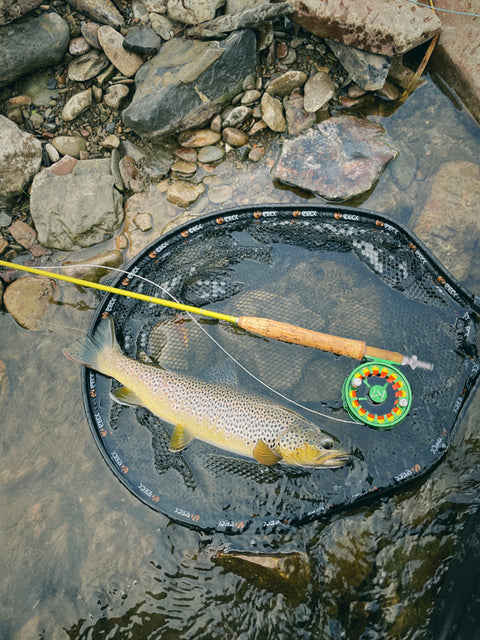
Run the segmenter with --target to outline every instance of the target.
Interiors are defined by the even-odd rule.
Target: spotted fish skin
[[[293,411],[268,399],[248,393],[234,386],[210,383],[184,374],[170,371],[132,359],[123,354],[115,338],[113,320],[101,321],[93,335],[78,340],[64,350],[64,354],[71,359],[119,381],[124,386],[112,394],[116,401],[126,404],[144,406],[161,419],[175,426],[170,445],[171,450],[180,451],[195,438],[236,454],[253,457],[263,464],[271,465],[282,461],[288,464],[312,467],[340,467],[348,461],[347,453],[334,448],[334,440],[312,423]]]

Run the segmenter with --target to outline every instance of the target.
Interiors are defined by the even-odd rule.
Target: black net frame
[[[299,407],[291,407],[339,439],[352,454],[352,463],[336,470],[294,468],[283,465],[268,468],[196,440],[180,454],[168,451],[170,429],[146,409],[121,406],[110,401],[110,391],[118,383],[89,369],[84,369],[82,384],[85,409],[92,434],[107,464],[122,483],[146,505],[185,525],[203,530],[239,533],[248,530],[268,532],[299,525],[397,489],[429,472],[443,458],[455,433],[458,416],[476,382],[480,369],[476,346],[476,316],[480,311],[479,299],[466,290],[407,228],[386,216],[370,211],[330,205],[263,205],[230,209],[212,213],[176,228],[152,243],[130,262],[112,286],[165,298],[142,277],[164,286],[182,302],[234,315],[262,315],[324,332],[367,340],[367,344],[415,355],[434,364],[434,371],[402,369],[412,387],[413,403],[407,418],[392,430],[380,431],[352,422],[341,402],[342,381],[359,362],[332,354],[254,337],[231,325],[203,319],[199,323],[239,360],[246,357],[248,370],[306,408],[348,421],[342,424],[319,417]],[[211,379],[232,382],[257,393],[268,393],[235,365],[225,366],[225,356],[187,315],[156,305],[151,305],[118,295],[105,294],[92,320],[90,334],[105,316],[113,317],[120,346],[130,357],[154,359],[164,366]]]

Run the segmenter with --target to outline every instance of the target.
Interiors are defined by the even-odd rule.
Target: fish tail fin
[[[115,337],[114,321],[110,318],[99,323],[93,335],[88,335],[74,342],[63,350],[64,355],[68,358],[87,367],[108,375],[104,362],[103,356],[107,350],[120,350]]]

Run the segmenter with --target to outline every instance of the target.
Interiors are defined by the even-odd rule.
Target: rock
[[[3,0],[0,3],[0,25],[7,24],[19,18],[33,9],[42,3],[42,0]]]
[[[94,49],[74,60],[68,65],[68,76],[73,81],[80,82],[84,82],[96,76],[105,69],[109,65],[109,61],[105,54],[95,49]]]
[[[102,49],[98,39],[98,31],[101,25],[97,23],[93,22],[86,22],[81,25],[81,31],[83,36],[87,42],[93,47],[97,49]]]
[[[221,137],[219,133],[215,132],[210,129],[200,129],[202,130],[185,131],[180,134],[178,139],[181,146],[186,147],[198,148],[200,147],[212,145],[219,141]]]
[[[70,40],[69,47],[68,49],[70,54],[74,56],[81,56],[87,53],[91,50],[91,45],[87,42],[83,36],[79,36]]]
[[[282,103],[276,98],[275,98],[268,93],[264,93],[261,100],[262,114],[262,118],[263,120],[271,130],[278,132],[284,132],[286,129],[286,122],[283,113]]]
[[[160,138],[185,129],[202,126],[211,120],[233,96],[241,90],[243,80],[248,73],[253,73],[256,62],[256,47],[255,36],[252,31],[235,32],[222,42],[209,42],[174,39],[165,43],[158,54],[143,65],[136,75],[136,93],[131,103],[123,113],[123,122],[136,133],[147,138]]]
[[[161,15],[154,13],[150,13],[150,19],[151,25],[155,33],[163,40],[167,41],[171,39],[174,35],[175,31],[174,23],[166,16]]]
[[[170,205],[166,202],[165,193],[161,193],[158,189],[155,188],[147,192],[138,193],[129,197],[125,204],[125,216],[124,229],[129,245],[125,256],[129,259],[138,254],[141,250],[160,236],[165,225],[172,220],[172,216],[169,212]],[[151,214],[152,218],[152,229],[148,231],[141,231],[135,222],[137,216],[146,213]]]
[[[207,196],[210,202],[214,204],[222,204],[231,199],[233,194],[232,187],[229,185],[217,185],[215,186],[211,186],[208,191]]]
[[[196,162],[198,157],[198,153],[196,148],[180,147],[175,150],[175,156],[182,160],[189,162]],[[204,147],[207,148],[209,147]]]
[[[385,83],[390,67],[390,61],[387,56],[368,52],[331,40],[327,40],[329,46],[344,68],[349,74],[351,78],[357,85],[363,89],[371,91],[381,89]]]
[[[255,89],[250,89],[252,90],[247,90],[243,96],[242,95],[241,101],[242,105],[248,105],[252,104],[258,100],[261,96],[261,92]]]
[[[153,151],[145,162],[145,168],[148,174],[153,180],[157,180],[167,175],[174,161],[174,154],[168,149],[160,147],[155,147]],[[189,161],[185,157],[184,160]]]
[[[197,169],[197,164],[178,159],[174,163],[171,167],[171,171],[174,176],[180,178],[190,178],[196,173]]]
[[[217,9],[224,5],[225,0],[168,0],[167,5],[168,16],[173,20],[186,24],[195,24],[202,23],[208,20],[212,20],[215,16]]]
[[[67,155],[79,159],[81,152],[86,150],[86,143],[85,139],[79,136],[58,136],[52,139],[52,144],[57,151],[62,155]]]
[[[22,92],[28,95],[31,99],[31,103],[36,107],[48,108],[52,103],[53,101],[57,101],[59,97],[59,93],[56,87],[55,78],[47,72],[37,71],[36,72],[27,77],[22,83]]]
[[[59,297],[58,284],[51,279],[42,277],[26,276],[15,281],[6,288],[3,300],[5,307],[19,325],[26,329],[35,331],[40,330],[44,327],[44,318],[57,302]]]
[[[255,146],[250,150],[248,155],[248,159],[253,162],[259,162],[264,156],[266,151],[264,147]]]
[[[123,18],[113,3],[108,0],[67,0],[73,9],[77,11],[81,14],[85,15],[100,23],[119,28],[123,26]]]
[[[56,13],[48,13],[32,17],[23,22],[15,23],[11,25],[0,27],[0,87],[6,86],[22,75],[37,69],[58,63],[63,57],[67,49],[70,35],[68,23]]]
[[[69,175],[55,175],[50,168],[44,170],[36,176],[32,185],[30,204],[31,215],[41,244],[46,247],[64,250],[73,250],[90,246],[103,241],[112,236],[114,231],[121,224],[123,216],[121,196],[115,188],[109,159],[80,160]]]
[[[200,148],[198,155],[198,161],[205,164],[214,163],[219,161],[223,159],[225,153],[222,147],[209,145],[205,147]]]
[[[400,89],[392,83],[387,80],[381,89],[376,91],[376,95],[380,97],[384,100],[390,101],[394,101],[399,99],[402,93]]]
[[[129,93],[129,87],[122,83],[110,86],[106,91],[103,99],[106,105],[116,110],[120,110],[123,102]]]
[[[32,134],[25,132],[14,123],[0,114],[0,203],[6,204],[25,190],[36,173],[40,170],[42,159],[42,145]]]
[[[316,121],[315,113],[309,113],[304,108],[304,99],[302,95],[293,92],[290,96],[284,99],[284,105],[288,134],[292,135],[300,133],[311,127]]]
[[[1,233],[0,234],[0,255],[1,255],[8,245],[8,243],[5,239]],[[1,226],[6,226],[8,223],[10,219],[7,215],[5,220],[2,219],[2,224]],[[3,285],[0,279],[0,288],[2,288],[2,294],[3,292]],[[4,225],[3,222],[7,223]]]
[[[345,200],[365,192],[372,187],[389,161],[397,156],[397,152],[381,140],[384,130],[383,126],[356,117],[343,116],[328,119],[319,124],[315,125],[306,132],[291,140],[285,140],[276,164],[272,171],[272,176],[281,181],[315,193],[328,200]]]
[[[302,71],[290,70],[273,79],[268,85],[266,89],[266,92],[274,96],[284,97],[291,94],[296,89],[303,87],[308,77],[306,73]]]
[[[222,123],[224,127],[238,127],[244,124],[250,118],[252,114],[252,110],[249,106],[241,105],[233,108],[224,119]]]
[[[138,179],[138,168],[136,163],[134,159],[130,156],[125,156],[119,160],[119,169],[122,180],[125,188],[130,189],[130,182]]]
[[[332,79],[329,74],[323,71],[319,71],[309,78],[305,84],[304,89],[304,96],[303,107],[306,112],[311,113],[315,113],[324,108],[333,97],[335,92],[335,87]]]
[[[197,200],[200,195],[204,193],[205,188],[203,184],[194,184],[183,181],[174,181],[167,191],[167,200],[178,207],[187,208]]]
[[[72,121],[87,109],[88,109],[92,102],[92,89],[89,88],[76,94],[70,98],[64,106],[61,113],[61,118],[66,122]]]
[[[49,158],[52,163],[56,163],[60,159],[60,155],[57,149],[50,143],[46,143],[45,148]]]
[[[431,39],[441,28],[440,20],[429,7],[412,6],[410,2],[392,2],[388,0],[374,0],[359,3],[358,0],[347,0],[328,2],[321,0],[290,0],[290,4],[296,9],[292,19],[309,31],[323,38],[328,38],[364,50],[389,56],[406,52]]]
[[[62,264],[63,268],[61,272],[70,277],[83,279],[98,283],[103,277],[113,274],[110,268],[118,268],[122,266],[123,262],[123,256],[121,252],[117,250],[111,250],[77,261],[64,261]]]
[[[227,127],[223,129],[222,136],[223,140],[228,144],[233,147],[240,147],[247,144],[249,140],[249,135],[245,132],[239,129],[231,127]]]
[[[423,208],[410,219],[410,227],[450,272],[460,281],[465,280],[469,274],[478,272],[480,265],[477,248],[477,244],[480,233],[480,223],[478,201],[480,190],[480,169],[477,164],[463,161],[459,162],[447,162],[441,165],[432,182],[427,200]]]
[[[162,42],[161,38],[154,30],[151,25],[143,27],[138,27],[130,29],[123,42],[123,47],[130,52],[141,55],[145,55],[155,53],[160,49]]]
[[[118,149],[120,145],[120,139],[114,134],[108,134],[102,142],[102,147],[108,149]]]
[[[56,175],[66,175],[72,173],[72,172],[78,161],[77,159],[69,155],[65,155],[50,167],[50,171]]]
[[[129,77],[134,76],[143,63],[143,58],[137,54],[127,51],[123,46],[124,38],[120,33],[110,26],[102,26],[98,31],[98,38],[101,46],[106,56],[111,62],[124,76]]]
[[[12,236],[17,242],[31,253],[35,257],[39,257],[45,254],[45,249],[38,243],[36,231],[31,226],[20,220],[16,220],[10,225],[8,230]]]
[[[141,232],[146,232],[151,230],[153,226],[153,221],[151,213],[138,213],[134,218],[134,223]]]

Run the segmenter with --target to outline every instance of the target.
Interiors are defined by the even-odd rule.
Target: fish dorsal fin
[[[271,449],[264,441],[260,439],[255,446],[253,452],[253,456],[259,463],[267,466],[271,466],[279,462],[282,458]]]
[[[187,447],[194,438],[194,436],[180,424],[176,424],[174,428],[170,441],[169,450],[173,452],[182,450]]]
[[[123,385],[122,387],[111,391],[110,395],[113,400],[118,403],[123,405],[132,406],[144,406],[143,402],[139,399],[135,393]]]

